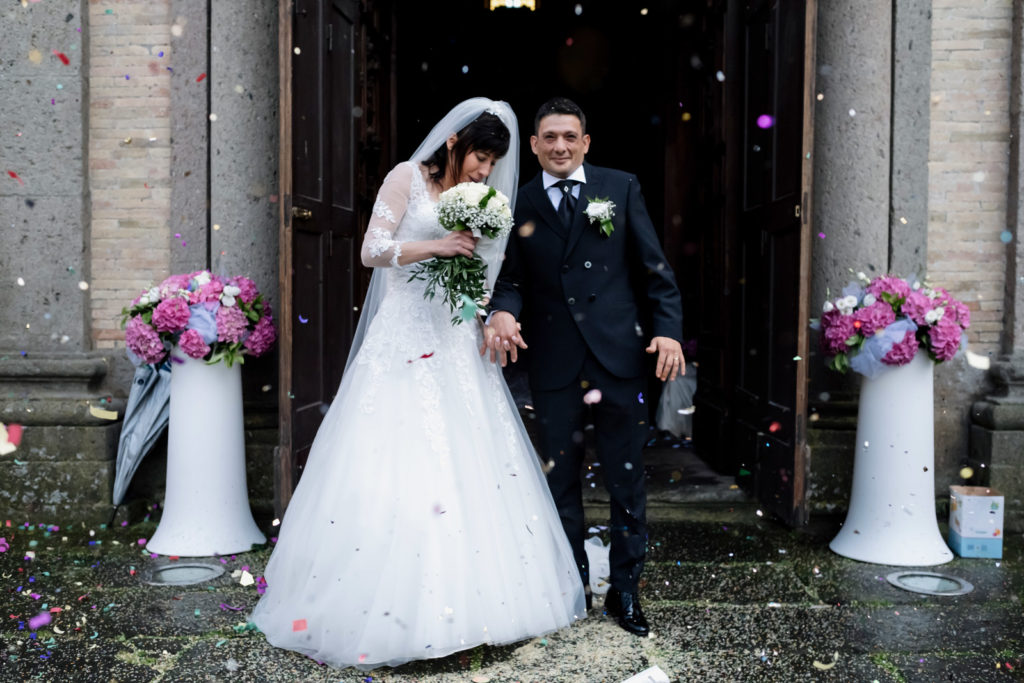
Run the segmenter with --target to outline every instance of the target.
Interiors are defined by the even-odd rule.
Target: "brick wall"
[[[1009,87],[1010,41],[1013,0],[980,0],[968,4],[961,0],[933,0],[932,49],[928,262],[928,275],[933,284],[944,287],[971,307],[972,321],[968,338],[975,353],[998,354],[1003,312],[1006,247],[1002,239],[1006,217],[1009,140]]]
[[[88,172],[92,214],[91,229],[88,239],[91,256],[91,331],[94,348],[110,348],[123,345],[123,333],[119,326],[120,310],[145,287],[169,274],[170,250],[169,228],[170,210],[170,40],[173,28],[169,0],[105,0],[89,2],[89,129]]]

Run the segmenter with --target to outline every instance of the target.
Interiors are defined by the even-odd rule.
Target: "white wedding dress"
[[[479,355],[480,333],[476,323],[452,325],[452,314],[439,297],[425,301],[423,281],[408,282],[413,266],[397,267],[402,242],[437,239],[446,234],[434,215],[435,201],[418,166],[408,161],[391,172],[380,191],[363,249],[366,257],[386,271],[386,292],[316,437],[306,467],[283,520],[279,540],[265,572],[268,587],[251,618],[273,645],[294,650],[338,667],[371,668],[446,655],[484,643],[498,644],[522,640],[562,628],[585,616],[583,587],[544,477],[498,366]]]

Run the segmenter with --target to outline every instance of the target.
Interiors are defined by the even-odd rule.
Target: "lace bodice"
[[[368,266],[401,268],[398,264],[402,242],[439,239],[446,233],[438,222],[434,211],[435,199],[431,196],[421,169],[413,162],[404,162],[394,168],[386,177],[378,193],[363,243],[361,253],[363,263]]]
[[[478,362],[479,329],[475,323],[451,325],[451,313],[440,297],[430,300],[424,298],[425,282],[409,278],[419,264],[398,265],[402,243],[440,239],[446,234],[435,214],[436,199],[430,193],[420,168],[410,161],[399,165],[388,174],[378,194],[362,247],[363,262],[384,270],[384,292],[378,312],[370,326],[356,358],[357,363],[370,366],[371,374],[381,382],[390,373],[411,372],[417,376],[420,393],[418,399],[423,409],[429,412],[438,409],[437,367],[444,367],[443,376],[468,391],[471,386],[470,364]],[[372,387],[362,394],[361,404],[364,411],[374,411],[376,407],[376,390]],[[441,429],[426,435],[437,449],[444,451],[446,437]]]

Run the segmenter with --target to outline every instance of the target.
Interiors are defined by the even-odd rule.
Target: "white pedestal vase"
[[[149,551],[163,555],[190,556],[222,555],[246,551],[254,544],[265,543],[265,538],[254,521],[250,510],[246,481],[243,414],[240,363],[229,368],[223,361],[212,365],[188,357],[176,347],[171,352],[172,360],[166,489],[163,513],[156,531],[146,546]]]
[[[829,547],[840,555],[869,563],[903,566],[929,566],[949,562],[954,557],[938,530],[935,504],[934,469],[933,362],[920,350],[909,364],[887,370],[874,379],[864,378],[860,392],[853,480],[848,513],[842,528]]]

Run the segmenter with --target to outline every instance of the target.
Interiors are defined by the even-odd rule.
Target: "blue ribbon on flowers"
[[[879,332],[866,339],[857,354],[850,359],[850,367],[855,371],[869,378],[875,378],[882,372],[892,367],[882,362],[882,358],[891,350],[894,345],[902,340],[907,332],[915,332],[919,328],[910,318],[900,318]]]
[[[851,281],[842,291],[843,296],[854,296],[857,300],[859,302],[863,301],[863,298],[866,292],[865,288],[863,286],[856,282]]]
[[[220,305],[218,302],[205,302],[196,304],[190,306],[190,317],[187,325],[187,329],[195,329],[202,337],[205,343],[211,344],[217,341],[216,312]]]

